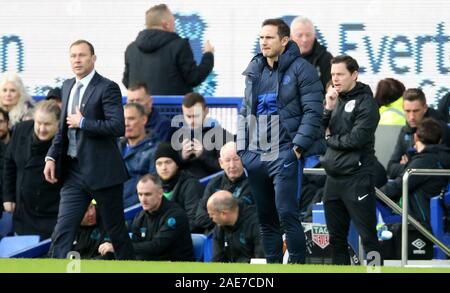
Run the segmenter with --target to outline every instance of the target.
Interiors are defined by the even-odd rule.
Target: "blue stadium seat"
[[[200,184],[204,186],[206,186],[209,182],[209,181],[215,177],[222,175],[224,172],[225,171],[220,171],[215,173],[200,179],[199,180]]]
[[[51,242],[51,238],[44,240],[34,245],[25,248],[25,249],[15,252],[8,257],[15,258],[34,258],[41,257],[47,254],[50,248]]]
[[[196,233],[192,233],[191,236],[193,245],[194,253],[195,260],[199,262],[203,261],[204,255],[204,248],[205,242],[207,238],[205,235]]]
[[[16,253],[22,250],[32,246],[39,243],[40,237],[39,235],[25,235],[23,236],[9,236],[5,237],[0,240],[0,257],[5,258],[10,257]]]
[[[442,196],[436,196],[430,199],[430,222],[433,234],[437,238],[446,245],[450,248],[450,233],[445,232],[445,225],[444,221],[445,217],[450,215],[445,215],[444,205],[448,207],[450,206],[450,182],[447,188],[447,190]],[[446,259],[445,253],[438,247],[434,244],[434,259]]]
[[[138,203],[129,207],[124,210],[124,216],[126,221],[133,220],[137,213],[138,214],[142,209],[142,205],[141,207],[140,203]]]
[[[213,234],[212,232],[207,235],[207,236],[204,247],[204,262],[210,262],[212,261],[213,251]]]
[[[3,211],[2,216],[0,219],[0,239],[4,237],[9,235],[13,230],[12,213],[8,212],[4,212]]]
[[[376,206],[377,210],[381,215],[383,219],[383,222],[386,224],[400,223],[401,221],[401,215],[396,214],[388,207],[383,204],[377,199],[376,202]]]

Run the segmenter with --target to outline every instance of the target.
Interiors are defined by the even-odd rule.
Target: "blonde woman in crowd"
[[[9,113],[10,121],[10,127],[14,126],[18,122],[25,120],[24,118],[33,106],[31,96],[27,93],[24,85],[21,78],[17,73],[11,72],[5,72],[2,77],[0,83],[0,107],[7,111]]]

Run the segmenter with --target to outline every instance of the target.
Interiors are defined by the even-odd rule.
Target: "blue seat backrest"
[[[11,233],[12,233],[13,230],[12,213],[7,212],[3,212],[2,216],[0,220],[0,238],[7,236]]]
[[[218,172],[217,172],[208,176],[204,177],[200,179],[199,180],[200,184],[204,186],[206,186],[209,182],[209,181],[215,177],[220,176],[224,173],[224,171],[220,171]]]
[[[126,221],[132,221],[136,215],[137,214],[142,210],[142,205],[141,207],[140,203],[138,203],[129,207],[124,210],[124,217]]]
[[[445,229],[446,222],[443,220],[450,216],[448,212],[450,205],[450,182],[446,190],[443,195],[436,196],[431,198],[430,203],[430,222],[432,230],[433,235],[446,245],[449,246],[450,244],[450,233],[446,232]],[[446,259],[446,255],[434,244],[434,254],[433,258],[438,259]],[[446,209],[443,209],[445,205]]]
[[[212,232],[207,235],[207,238],[205,242],[204,253],[204,262],[210,262],[212,261],[213,253],[213,232]]]
[[[380,202],[377,199],[376,203],[376,207],[377,209],[380,213],[382,217],[385,224],[401,223],[401,216],[397,214],[393,213],[393,211],[388,207],[384,205]]]
[[[443,200],[445,205],[449,207],[450,207],[450,181],[447,186],[446,190],[443,195]]]
[[[194,256],[196,261],[203,261],[204,253],[204,248],[205,242],[207,237],[205,235],[196,233],[192,233],[191,235],[193,246],[194,252]]]
[[[24,235],[22,236],[11,236],[5,237],[0,240],[0,257],[9,257],[17,252],[37,244],[40,240],[40,236],[38,235]]]

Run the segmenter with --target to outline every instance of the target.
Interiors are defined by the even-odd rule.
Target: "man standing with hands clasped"
[[[111,240],[115,253],[116,259],[134,259],[134,252],[125,225],[122,200],[123,184],[128,178],[127,171],[116,143],[116,138],[124,135],[125,129],[124,117],[120,90],[117,84],[99,75],[94,69],[96,58],[92,44],[84,40],[78,40],[70,45],[70,61],[75,77],[64,82],[62,89],[62,114],[59,128],[45,159],[46,163],[44,171],[45,179],[51,183],[56,183],[59,179],[63,181],[58,217],[56,226],[52,236],[52,245],[49,252],[51,257],[58,258],[65,258],[71,249],[77,229],[92,198],[96,200],[98,210],[102,217],[104,227]]]

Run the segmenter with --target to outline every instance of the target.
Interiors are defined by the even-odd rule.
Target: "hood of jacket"
[[[424,149],[419,155],[422,153],[429,153],[436,154],[441,165],[441,168],[446,169],[450,169],[450,147],[449,149],[446,145],[440,144],[433,144],[431,145],[426,145]]]
[[[142,52],[149,53],[153,52],[165,46],[169,43],[177,39],[180,39],[180,36],[174,32],[169,32],[157,29],[145,29],[145,30],[140,31],[136,39],[137,46]]]
[[[373,97],[373,94],[371,89],[368,85],[358,82],[357,82],[354,88],[348,92],[339,95],[339,99],[340,98],[345,101],[360,98],[367,95]]]

